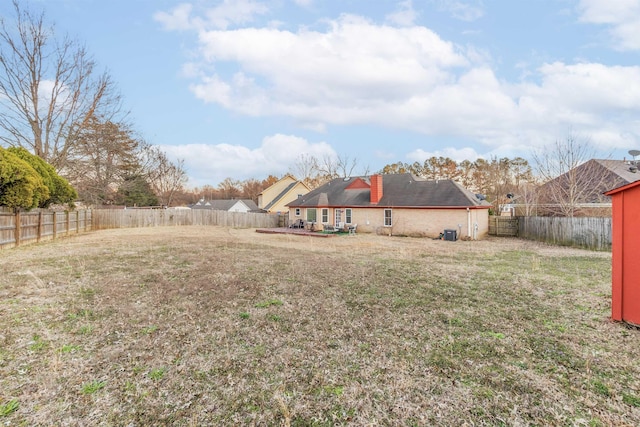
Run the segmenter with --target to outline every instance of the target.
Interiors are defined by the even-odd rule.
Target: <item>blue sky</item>
[[[196,0],[183,2],[163,0],[32,0],[32,7],[42,7],[59,32],[69,34],[84,42],[99,64],[110,72],[123,95],[136,129],[150,143],[161,146],[173,158],[184,158],[192,186],[216,185],[226,177],[240,180],[285,174],[301,155],[357,158],[356,173],[375,172],[388,163],[422,161],[431,156],[447,156],[459,161],[494,156],[531,158],[532,150],[541,149],[572,134],[592,144],[603,156],[624,157],[629,149],[640,149],[640,3],[636,0]],[[0,13],[10,5],[3,1]]]

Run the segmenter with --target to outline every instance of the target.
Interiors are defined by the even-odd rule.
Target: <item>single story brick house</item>
[[[393,235],[421,236],[437,238],[443,234],[445,230],[455,230],[457,238],[480,239],[488,234],[488,213],[491,205],[452,180],[427,180],[416,177],[408,172],[404,174],[389,174],[335,179],[317,188],[287,204],[290,223],[301,219],[316,229],[321,229],[325,226],[347,227],[356,225],[359,232]]]

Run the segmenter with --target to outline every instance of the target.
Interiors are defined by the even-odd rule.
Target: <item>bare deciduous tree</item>
[[[58,169],[64,167],[68,156],[91,117],[98,115],[110,121],[120,110],[120,99],[108,74],[97,72],[95,63],[83,46],[67,37],[57,38],[53,27],[45,22],[44,13],[36,14],[22,8],[18,0],[13,0],[14,18],[0,16],[0,113],[0,142],[6,145],[25,147]]]
[[[306,154],[301,154],[297,159],[294,165],[290,168],[291,174],[295,176],[311,189],[313,189],[335,178],[347,178],[353,176],[354,171],[357,166],[357,159],[344,155],[336,157],[328,155],[325,155],[321,160],[312,155]],[[369,171],[368,165],[363,171],[362,175],[367,175]]]
[[[258,201],[258,195],[263,191],[265,187],[263,186],[262,182],[256,179],[252,178],[245,180],[242,184],[242,190],[243,198],[253,200],[257,205]]]
[[[173,163],[159,147],[143,144],[139,155],[141,163],[142,173],[146,178],[161,204],[165,206],[171,206],[174,196],[177,192],[182,190],[187,180],[187,175],[184,166],[184,161],[180,159]]]
[[[297,158],[295,163],[290,168],[290,173],[299,180],[312,189],[320,185],[318,179],[319,173],[319,163],[317,158],[309,154],[300,154]]]
[[[240,181],[227,177],[218,185],[218,192],[222,199],[228,200],[232,199],[236,199],[240,197],[242,193],[241,188],[240,190],[241,185]]]
[[[531,153],[537,165],[537,172],[544,183],[540,189],[539,201],[545,205],[550,214],[573,217],[579,209],[580,204],[603,200],[602,192],[606,189],[610,173],[598,163],[587,161],[597,157],[597,152],[590,144],[588,139],[579,139],[573,134],[569,134],[565,140],[558,140],[553,144]]]
[[[321,177],[322,181],[326,182],[336,178],[340,177],[339,163],[339,159],[329,155],[324,155],[322,160],[318,162],[318,176]]]
[[[322,162],[319,162],[318,172],[324,179],[326,181],[337,178],[347,178],[353,176],[355,170],[358,164],[357,159],[346,155],[340,155],[336,157],[325,155],[322,160]]]

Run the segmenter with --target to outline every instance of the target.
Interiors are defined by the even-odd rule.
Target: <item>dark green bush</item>
[[[35,208],[50,198],[50,193],[41,176],[32,166],[11,152],[1,147],[0,148],[0,205],[15,209],[30,209]]]
[[[69,204],[70,207],[73,207],[73,203],[77,198],[77,192],[65,179],[58,175],[54,167],[46,162],[41,158],[32,154],[26,149],[18,147],[7,148],[7,151],[13,154],[30,165],[41,177],[44,184],[49,189],[49,197],[43,200],[40,200],[37,207],[47,208],[52,204]]]

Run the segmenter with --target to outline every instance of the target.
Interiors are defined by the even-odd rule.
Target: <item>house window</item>
[[[329,222],[328,217],[328,208],[323,208],[322,211],[322,223],[327,223]]]
[[[307,217],[307,221],[310,222],[316,222],[317,220],[317,213],[316,208],[310,208],[306,210]]]
[[[351,224],[352,222],[352,210],[351,208],[347,208],[346,210],[345,208],[345,223],[347,224]]]
[[[295,216],[299,217],[300,215],[301,217],[301,208],[295,208]]]
[[[342,221],[342,210],[340,209],[335,209],[335,223],[334,223],[336,226],[340,224]]]
[[[384,226],[389,227],[393,226],[392,225],[392,210],[390,209],[385,209],[384,212]]]

